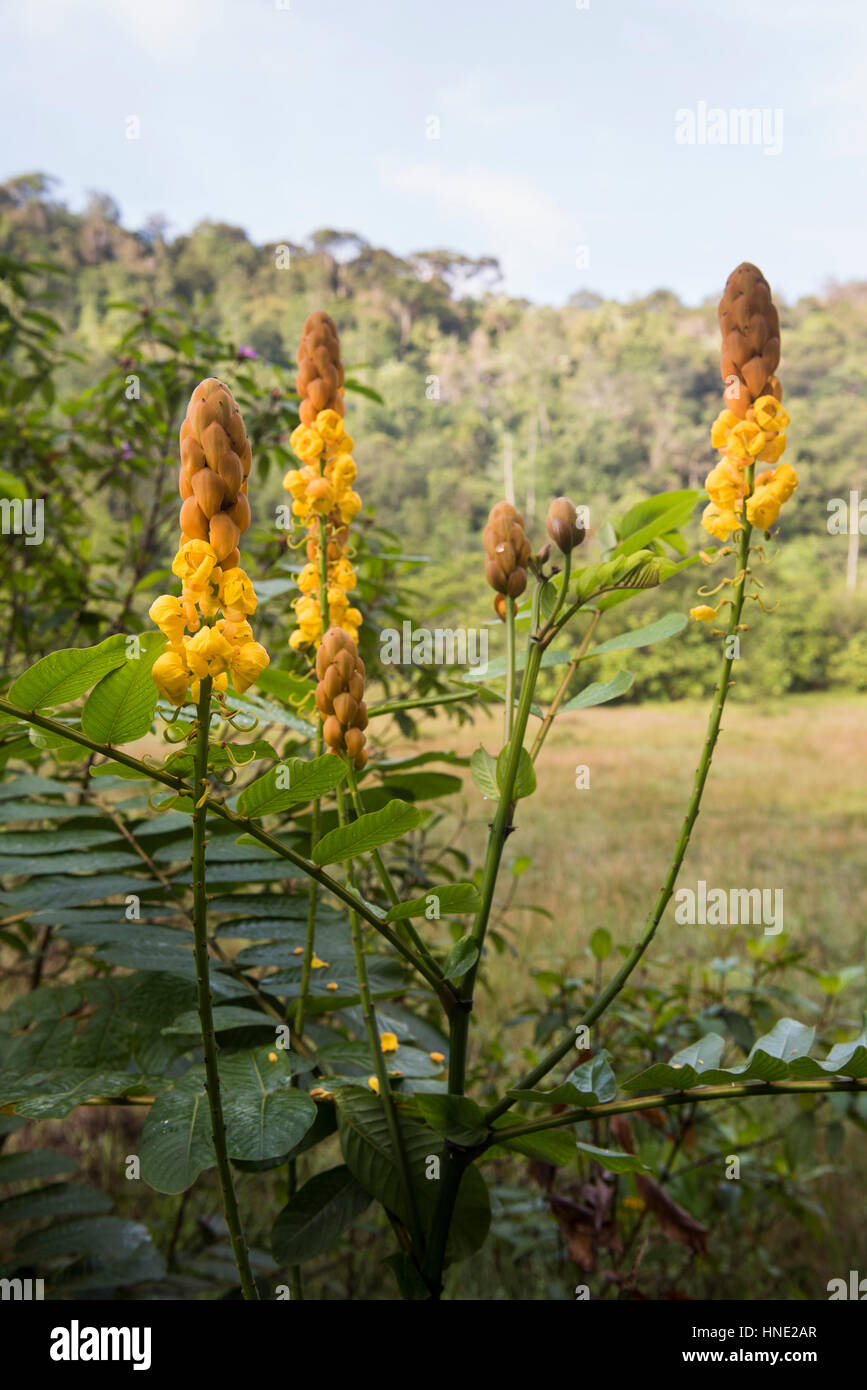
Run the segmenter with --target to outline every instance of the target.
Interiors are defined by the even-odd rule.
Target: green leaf
[[[587,658],[618,650],[644,647],[668,638],[682,631],[687,623],[687,616],[681,613],[672,612],[646,626],[629,631],[612,638],[593,647],[587,654]]]
[[[297,758],[288,759],[245,788],[238,799],[237,808],[240,814],[257,819],[321,797],[334,790],[347,776],[347,765],[342,757],[327,754],[308,762]]]
[[[191,1186],[201,1172],[213,1166],[215,1159],[211,1135],[211,1124],[203,1072],[198,1068],[158,1096],[148,1113],[138,1146],[142,1179],[157,1191],[172,1194],[183,1192]]]
[[[845,1076],[855,1079],[867,1078],[867,1029],[852,1041],[836,1044],[830,1050],[824,1062],[820,1062],[804,1056],[793,1058],[790,1064],[790,1071],[793,1076],[811,1079],[817,1079],[822,1076],[833,1075]]]
[[[371,1092],[353,1088],[342,1088],[336,1093],[339,1132],[345,1161],[362,1187],[407,1225],[408,1213],[399,1174],[394,1162],[383,1105]],[[478,1251],[484,1243],[490,1226],[490,1201],[485,1183],[474,1164],[464,1172],[458,1194],[446,1252],[449,1260],[465,1259]],[[423,1227],[430,1230],[436,1205],[438,1181],[430,1177],[432,1157],[442,1158],[444,1139],[430,1129],[399,1114],[398,1120]]]
[[[65,704],[77,698],[93,687],[104,675],[126,663],[126,638],[123,634],[115,634],[94,647],[85,649],[65,649],[46,656],[22,674],[13,684],[8,693],[9,701],[23,709],[33,711],[49,706]]]
[[[526,1135],[503,1141],[487,1150],[485,1158],[499,1157],[505,1152],[517,1152],[526,1157],[555,1166],[567,1166],[575,1162],[575,1142],[573,1136],[562,1128],[558,1128]],[[509,1116],[504,1116],[495,1124],[494,1129],[512,1122]]]
[[[341,1165],[317,1174],[306,1182],[279,1214],[272,1230],[271,1244],[274,1257],[280,1264],[301,1264],[329,1251],[370,1204],[371,1196],[357,1182],[348,1167]]]
[[[634,681],[634,674],[622,669],[610,681],[591,683],[560,708],[562,713],[572,710],[590,708],[620,697],[630,689]]]
[[[684,1090],[696,1086],[705,1073],[717,1068],[726,1042],[719,1034],[711,1032],[696,1042],[675,1053],[668,1063],[653,1065],[638,1076],[624,1083],[625,1089],[640,1088],[654,1089],[662,1087]]]
[[[478,960],[479,952],[477,945],[466,935],[455,944],[450,951],[442,971],[446,980],[456,980],[462,977]]]
[[[517,1100],[556,1105],[565,1105],[571,1108],[593,1106],[606,1103],[614,1099],[617,1091],[617,1083],[606,1053],[600,1053],[581,1064],[570,1073],[565,1080],[550,1091],[528,1090],[513,1090],[506,1094]]]
[[[228,1055],[221,1060],[220,1071],[227,1136],[227,1149],[230,1157],[250,1161],[260,1161],[284,1154],[300,1142],[316,1119],[316,1104],[305,1091],[291,1088],[292,1067],[286,1050],[265,1047]]]
[[[638,504],[629,510],[620,521],[618,532],[621,539],[612,556],[630,555],[655,539],[677,530],[688,522],[701,495],[696,489],[684,489],[657,495]]]
[[[607,1170],[613,1173],[638,1172],[647,1172],[651,1171],[639,1156],[613,1150],[604,1149],[588,1143],[577,1141],[576,1146],[579,1151],[585,1152]]]
[[[82,710],[81,727],[86,736],[100,743],[114,746],[133,741],[147,734],[151,728],[158,695],[151,673],[152,664],[165,648],[165,640],[159,632],[149,632],[139,638],[139,654],[137,658],[128,657],[123,664],[105,675],[91,692]]]
[[[421,1093],[415,1097],[416,1104],[427,1124],[438,1133],[445,1136],[457,1145],[470,1147],[484,1142],[488,1135],[488,1127],[484,1121],[484,1113],[478,1104],[467,1097],[454,1094]]]
[[[497,783],[497,761],[480,746],[472,755],[470,761],[470,767],[473,780],[485,799],[499,801],[499,789]]]
[[[64,1154],[45,1149],[37,1148],[11,1154],[0,1154],[0,1183],[6,1184],[18,1181],[39,1179],[60,1174],[74,1173],[77,1166],[76,1162]]]
[[[526,748],[522,747],[520,751],[518,766],[512,790],[512,800],[517,800],[529,796],[535,791],[537,783],[533,763]],[[509,757],[509,749],[507,745],[501,751],[498,757],[496,766],[498,786],[501,792],[504,787]]]
[[[31,1191],[19,1193],[0,1202],[0,1224],[59,1217],[103,1214],[111,1210],[112,1202],[109,1197],[93,1188],[79,1184],[57,1183]]]
[[[436,915],[428,920],[436,920],[443,915],[470,913],[475,912],[479,905],[479,895],[476,886],[471,883],[461,883],[433,885],[422,897],[393,905],[386,914],[385,920],[389,922],[414,917],[427,917],[431,908],[435,909]]]
[[[395,800],[379,811],[364,815],[348,825],[337,828],[323,837],[313,849],[313,861],[322,866],[352,858],[401,837],[421,824],[425,816],[414,804]]]
[[[608,930],[600,927],[594,930],[590,938],[590,950],[596,960],[603,961],[610,955],[612,948],[612,937]]]

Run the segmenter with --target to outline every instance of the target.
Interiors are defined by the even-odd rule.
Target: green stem
[[[695,776],[693,790],[668,872],[640,938],[630,951],[614,976],[580,1018],[578,1026],[590,1026],[603,1014],[623,987],[650,945],[672,895],[698,815],[720,728],[723,711],[731,684],[731,669],[735,656],[727,654],[740,622],[744,602],[752,527],[745,520],[741,535],[738,554],[738,574],[733,582],[734,594],[724,645],[723,656],[701,756]],[[574,1031],[548,1053],[538,1064],[510,1089],[520,1090],[531,1089],[561,1060],[574,1048]],[[511,1108],[515,1101],[504,1098],[486,1113],[486,1121],[490,1123]],[[746,471],[750,488],[752,484],[752,466]]]
[[[362,931],[357,913],[351,909],[349,915],[356,973],[361,1001],[362,1014],[388,1130],[395,1163],[399,1173],[405,1199],[409,1232],[418,1260],[422,1257],[424,1250],[424,1237],[408,1163],[391,1090],[385,1059],[382,1050],[369,983]],[[342,827],[346,821],[343,790],[338,786],[337,793],[339,823]],[[354,888],[354,870],[351,858],[347,863],[347,878]]]
[[[597,609],[593,615],[576,654],[570,661],[549,709],[543,720],[530,749],[530,759],[535,761],[553,722],[563,702],[567,689],[576,669],[583,658],[588,646],[602,615]]]
[[[504,729],[504,743],[508,744],[511,737],[514,713],[515,655],[515,600],[509,596],[505,597],[506,646],[505,722]]]
[[[714,1101],[731,1101],[778,1094],[805,1095],[833,1092],[859,1092],[867,1090],[867,1080],[814,1080],[761,1083],[735,1083],[695,1088],[677,1093],[652,1095],[571,1110],[536,1121],[495,1129],[486,1146],[498,1145],[505,1141],[544,1131],[594,1119],[604,1119],[615,1115],[636,1113],[649,1109],[668,1108]]]
[[[250,1266],[247,1248],[241,1224],[227,1148],[225,1125],[222,1108],[216,1037],[214,1031],[207,940],[207,909],[205,849],[207,774],[212,679],[208,677],[201,681],[197,715],[193,795],[194,799],[192,861],[194,944],[197,979],[197,993],[206,1079],[206,1090],[211,1119],[212,1135],[225,1215],[244,1300],[258,1300],[258,1294]]]

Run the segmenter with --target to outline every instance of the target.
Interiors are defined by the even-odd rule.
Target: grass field
[[[695,888],[701,878],[711,887],[778,887],[784,891],[784,935],[822,972],[865,962],[867,932],[867,699],[819,697],[792,697],[766,708],[730,703],[678,885]],[[630,943],[643,923],[668,866],[681,825],[705,733],[707,707],[687,701],[671,706],[609,706],[559,717],[537,761],[538,788],[531,801],[520,803],[504,862],[528,854],[533,864],[520,880],[517,900],[545,906],[555,921],[517,911],[514,943],[520,953],[525,933],[532,937],[534,958],[568,969],[596,926],[608,927],[616,943]],[[737,954],[751,930],[677,925],[670,905],[650,956],[705,963],[720,952]],[[496,754],[502,734],[499,721],[486,717],[461,730],[443,723],[426,730],[426,744],[468,753],[480,744]],[[480,861],[486,830],[486,808],[467,774],[466,821],[459,842]],[[491,962],[494,992],[505,1010],[513,1001],[514,962]],[[576,768],[588,768],[589,788],[576,789]]]

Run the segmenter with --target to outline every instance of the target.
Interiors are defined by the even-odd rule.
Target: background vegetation
[[[197,379],[225,375],[241,404],[254,446],[256,497],[250,555],[275,668],[296,669],[285,645],[294,556],[273,520],[295,415],[293,349],[307,312],[322,307],[336,317],[352,379],[351,417],[366,517],[359,527],[366,654],[375,657],[379,627],[410,617],[420,626],[490,619],[478,535],[509,468],[533,538],[540,541],[548,496],[562,491],[590,506],[594,528],[618,510],[666,487],[700,487],[709,462],[708,424],[719,405],[715,296],[690,309],[666,291],[622,306],[582,292],[560,310],[508,299],[497,291],[497,265],[434,250],[404,261],[350,233],[325,230],[289,249],[253,246],[241,228],[207,224],[171,241],[159,220],[136,233],[123,228],[112,200],[97,194],[80,217],[53,199],[50,180],[30,175],[0,188],[0,495],[45,500],[46,542],[36,549],[3,537],[4,683],[41,653],[143,626],[150,599],[164,586],[176,536],[177,427]],[[867,669],[864,582],[846,588],[849,539],[827,534],[828,501],[865,485],[867,285],[848,285],[781,309],[791,459],[803,479],[761,576],[777,612],[755,624],[682,880],[783,885],[787,931],[772,938],[664,922],[656,950],[606,1020],[605,1046],[641,1067],[716,1027],[743,1051],[784,1013],[806,1020],[828,1044],[856,1033],[864,1007],[866,792],[861,774]],[[798,1100],[715,1108],[665,1121],[635,1120],[635,1140],[677,1209],[651,1220],[630,1174],[610,1182],[589,1159],[564,1175],[540,1161],[498,1157],[486,1171],[494,1203],[493,1243],[453,1274],[453,1296],[567,1298],[587,1278],[601,1297],[822,1298],[827,1279],[867,1265],[865,1237],[849,1220],[865,1181],[863,1097],[830,1096],[808,1107]],[[483,1097],[499,1075],[521,1071],[614,969],[646,912],[679,826],[702,735],[717,653],[705,627],[693,624],[676,638],[637,653],[629,705],[566,715],[539,757],[540,792],[509,845],[511,882],[497,902],[473,1085]],[[81,1108],[62,1120],[0,1117],[0,1180],[13,1182],[0,1206],[1,1270],[51,1268],[54,1285],[79,1296],[211,1297],[234,1286],[213,1172],[177,1199],[119,1177],[139,1142],[143,1107]],[[60,938],[8,859],[1,931],[4,1052],[32,1064],[77,1056],[92,1066],[93,1013],[52,1015],[53,986],[123,982],[126,958],[88,935],[100,911],[87,909],[80,938],[62,927],[64,884],[55,886]],[[88,787],[60,747],[16,733],[0,743],[0,761],[38,763],[58,781],[33,788],[40,827],[98,815],[109,856],[129,853],[118,824],[136,824],[144,802],[112,777]],[[393,1296],[387,1229],[367,1212],[336,1251],[305,1269],[309,1297]],[[457,756],[448,767],[466,786],[451,786],[430,831],[441,860],[480,850],[488,818]],[[263,1279],[281,1278],[267,1248],[268,1232],[286,1196],[286,1165],[240,1175],[240,1192]],[[498,739],[483,713],[468,727],[442,717],[422,728],[423,749],[467,754]],[[136,1247],[126,1264],[127,1227],[92,1227],[94,1249],[52,1246],[54,1226],[32,1226],[65,1210],[74,1220],[135,1222]],[[690,605],[703,573],[691,568],[605,630]],[[747,1182],[721,1181],[719,1154],[744,1153]],[[388,758],[409,754],[406,719],[385,729]],[[391,680],[435,690],[439,674],[414,671]],[[14,835],[20,795],[7,780],[3,802]],[[592,794],[574,789],[577,763],[590,765]],[[63,1177],[60,1193],[14,1184]],[[148,1045],[168,1051],[161,1016]],[[139,1027],[145,1000],[120,1010]],[[626,1129],[592,1141],[629,1146]]]

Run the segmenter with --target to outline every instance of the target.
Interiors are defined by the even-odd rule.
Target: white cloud
[[[463,248],[472,243],[477,253],[493,254],[500,260],[507,278],[527,283],[554,261],[574,265],[576,244],[582,241],[581,223],[571,218],[543,191],[521,176],[492,171],[476,166],[448,169],[441,163],[420,161],[408,164],[382,163],[379,170],[381,185],[391,191],[427,200],[435,213],[437,230],[430,240],[442,240],[443,229]]]

